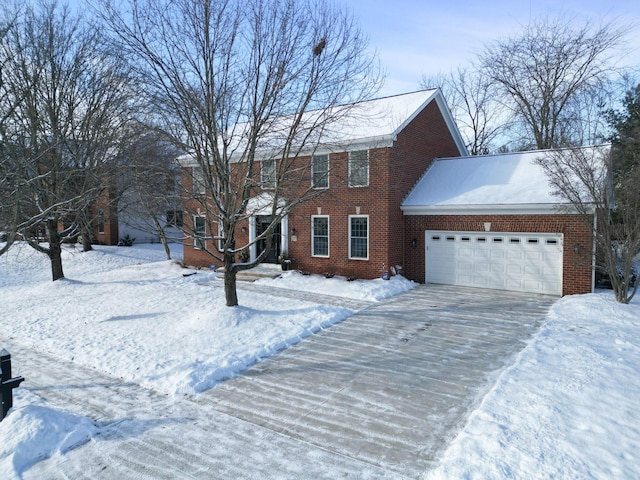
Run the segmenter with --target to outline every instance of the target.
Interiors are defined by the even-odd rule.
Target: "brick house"
[[[360,278],[375,278],[404,262],[404,220],[400,207],[402,201],[435,157],[465,155],[466,148],[440,90],[425,90],[411,93],[362,102],[351,115],[332,124],[313,153],[301,160],[301,165],[313,163],[313,171],[307,173],[307,185],[311,182],[322,194],[297,206],[282,222],[275,236],[267,263],[275,263],[284,251],[291,257],[295,268],[313,273],[329,273]],[[242,245],[255,239],[269,219],[269,211],[261,205],[261,198],[269,193],[265,191],[258,192],[248,208],[252,218],[235,233],[236,244]],[[185,239],[184,260],[187,265],[208,266],[215,263],[212,257],[195,247],[193,240]],[[184,168],[184,188],[190,191],[196,165],[185,156],[179,160]],[[184,219],[185,224],[206,223],[195,215]],[[254,259],[262,246],[254,243],[248,253]]]
[[[281,222],[275,234],[266,263],[276,263],[284,251],[291,257],[294,268],[308,272],[371,279],[400,268],[405,277],[417,281],[558,294],[584,293],[593,290],[590,231],[581,217],[569,213],[559,214],[557,200],[550,196],[547,181],[541,169],[533,167],[532,160],[538,153],[469,157],[458,129],[439,90],[425,90],[358,103],[357,120],[343,120],[332,126],[315,151],[302,158],[300,165],[311,165],[305,181],[323,193],[298,205]],[[242,245],[253,242],[269,221],[269,190],[257,190],[248,207],[249,219],[235,231],[236,244]],[[186,265],[205,266],[216,265],[212,256],[194,246],[194,239],[184,238],[184,261]],[[183,188],[192,192],[197,165],[188,155],[179,159],[183,169]],[[187,214],[183,221],[212,242],[216,232],[204,232],[209,224],[198,214]],[[264,247],[255,241],[246,253],[253,260]],[[471,243],[477,247],[464,262],[460,256]],[[519,277],[512,272],[517,267],[522,270]],[[534,250],[535,245],[546,248],[542,252]],[[506,258],[502,264],[495,259],[501,256]],[[520,254],[521,262],[510,261]],[[264,160],[262,170],[272,160]]]

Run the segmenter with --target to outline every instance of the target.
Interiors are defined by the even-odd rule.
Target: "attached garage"
[[[425,231],[426,283],[434,283],[558,295],[562,293],[563,239],[561,234],[494,232]]]
[[[594,285],[594,246],[592,236],[593,219],[577,214],[569,204],[554,196],[546,174],[537,161],[542,156],[549,155],[549,151],[533,151],[506,154],[436,159],[401,205],[405,221],[405,251],[404,274],[413,281],[556,295],[564,295],[592,292]],[[588,147],[597,155],[601,147]]]

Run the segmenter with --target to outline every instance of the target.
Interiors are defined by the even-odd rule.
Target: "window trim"
[[[368,187],[370,183],[370,166],[369,149],[365,150],[356,150],[348,152],[348,186],[354,188],[364,187]],[[366,152],[366,183],[360,184],[356,184],[352,183],[352,154],[358,152]]]
[[[351,260],[359,260],[368,261],[370,256],[370,228],[369,215],[356,215],[348,215],[348,223],[348,258]],[[352,254],[352,219],[356,218],[365,218],[367,221],[367,234],[366,238],[367,244],[367,257],[354,257]],[[360,236],[355,238],[361,238]]]
[[[311,215],[311,256],[317,258],[330,258],[330,215]],[[315,254],[315,239],[316,238],[315,231],[315,219],[326,219],[327,223],[327,254],[325,255]]]
[[[330,159],[329,154],[321,154],[317,155],[313,155],[311,159],[311,187],[315,189],[328,189],[330,185],[329,181]],[[316,159],[322,157],[326,157],[326,163],[325,161],[326,169],[324,172],[323,177],[327,185],[321,186],[317,186],[315,181],[316,173],[315,171]]]
[[[202,239],[203,246],[206,242],[206,217],[203,215],[193,215],[193,248],[197,250],[203,250],[203,248],[198,245],[198,239]],[[198,235],[197,224],[197,219],[202,219],[203,225],[203,232],[202,236]]]

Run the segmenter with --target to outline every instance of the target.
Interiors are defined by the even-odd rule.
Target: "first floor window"
[[[218,248],[219,252],[223,252],[224,248],[225,238],[224,231],[224,227],[222,221],[218,221]]]
[[[97,215],[98,233],[104,233],[105,231],[105,225],[104,212],[103,210],[99,210]]]
[[[205,217],[201,216],[194,216],[194,247],[199,249],[204,247],[205,236],[206,232],[206,228]]]
[[[312,216],[312,256],[327,257],[329,256],[329,216]]]
[[[364,215],[360,216],[349,216],[349,258],[356,259],[368,259],[368,235],[369,231],[368,226],[368,216]]]
[[[166,221],[167,225],[172,226],[178,228],[182,228],[183,224],[183,212],[180,210],[168,210],[166,216]]]

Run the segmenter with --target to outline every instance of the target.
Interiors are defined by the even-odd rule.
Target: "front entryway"
[[[278,263],[278,259],[281,253],[281,225],[279,222],[276,226],[271,239],[271,244],[267,256],[263,261],[263,263]],[[263,234],[268,228],[272,220],[272,216],[256,216],[256,238]],[[266,239],[261,239],[257,241],[257,251],[258,255],[265,250],[267,243]]]
[[[432,283],[558,295],[562,294],[563,234],[549,233],[460,232],[450,231],[428,231],[425,233],[426,283]]]

